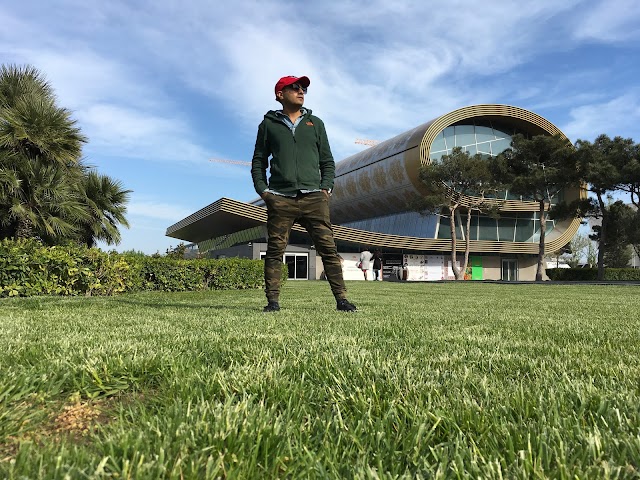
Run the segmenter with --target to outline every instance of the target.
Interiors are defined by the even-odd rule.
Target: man
[[[335,244],[329,216],[329,199],[334,182],[335,166],[323,122],[303,105],[310,81],[308,77],[285,76],[275,84],[275,98],[282,106],[281,110],[267,112],[259,126],[252,164],[252,176],[255,189],[265,202],[268,214],[267,228],[268,234],[268,245],[265,260],[265,292],[268,303],[264,312],[280,311],[279,301],[282,261],[293,223],[297,222],[306,229],[323,261],[325,274],[337,302],[337,310],[352,312],[357,308],[347,300],[340,259]],[[269,166],[269,157],[271,157],[269,181],[266,173]]]

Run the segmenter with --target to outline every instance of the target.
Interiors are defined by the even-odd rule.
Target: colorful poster
[[[444,259],[444,255],[427,255],[407,254],[403,256],[404,262],[404,266],[407,270],[406,280],[411,281],[428,281],[445,280],[447,279]]]

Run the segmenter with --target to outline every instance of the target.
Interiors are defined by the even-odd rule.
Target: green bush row
[[[237,258],[184,260],[163,257],[159,258],[102,251],[98,249],[75,245],[47,247],[34,240],[5,240],[0,240],[0,297],[46,295],[113,295],[124,292],[147,291],[180,291],[259,288],[263,285],[263,261]],[[283,281],[287,278],[285,265],[283,271]]]
[[[547,269],[546,272],[550,280],[561,281],[597,281],[597,268],[557,268],[555,269]],[[640,269],[628,268],[606,268],[604,274],[604,281],[640,281]]]

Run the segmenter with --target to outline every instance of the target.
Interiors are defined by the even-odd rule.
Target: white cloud
[[[180,119],[159,116],[139,110],[110,104],[92,104],[87,109],[80,110],[76,113],[85,132],[91,140],[91,149],[100,149],[105,153],[126,158],[138,158],[153,161],[170,161],[200,163],[205,162],[209,154],[207,150],[189,139],[189,130],[186,124]]]
[[[526,61],[564,32],[542,34],[548,21],[570,9],[577,0],[561,4],[547,0],[525,9],[517,2],[501,1],[470,8],[467,2],[375,2],[366,7],[357,2],[327,1],[321,5],[305,4],[304,9],[294,2],[260,2],[243,11],[241,20],[226,6],[218,13],[224,24],[205,13],[195,20],[192,13],[171,12],[178,17],[175,25],[183,24],[187,15],[192,28],[177,37],[171,26],[165,31],[155,30],[153,37],[164,50],[167,59],[192,87],[219,100],[243,120],[247,132],[253,132],[267,108],[277,108],[271,92],[276,79],[283,74],[306,74],[313,80],[306,104],[325,120],[337,159],[354,152],[353,141],[357,136],[388,138],[455,108],[474,103],[490,102],[500,90],[491,86],[475,85],[473,91],[463,87],[469,75],[490,76]],[[297,35],[274,35],[274,32],[301,32]],[[319,22],[319,8],[324,11]]]
[[[137,71],[134,66],[125,66],[117,61],[104,57],[87,47],[69,52],[34,49],[23,49],[19,52],[30,63],[44,73],[55,90],[60,104],[74,110],[82,108],[97,102],[126,103],[142,109],[159,108],[164,100],[162,92],[136,80]]]
[[[168,222],[176,222],[189,215],[194,212],[190,208],[184,207],[174,204],[151,201],[134,201],[128,205],[127,210],[129,215],[139,216],[162,220]]]
[[[640,4],[635,0],[600,0],[593,8],[585,9],[580,9],[576,12],[575,25],[575,37],[580,40],[586,40],[612,42],[619,42],[640,39]]]
[[[570,110],[571,121],[563,127],[564,133],[574,141],[578,139],[592,140],[600,134],[606,134],[612,137],[614,136],[633,137],[637,129],[636,125],[640,122],[640,92],[634,91],[606,102],[583,105]]]

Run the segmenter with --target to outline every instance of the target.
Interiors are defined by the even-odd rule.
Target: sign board
[[[407,268],[407,274],[405,279],[409,281],[427,281],[444,280],[448,279],[447,272],[443,255],[429,255],[405,254],[403,257],[403,268]]]
[[[343,276],[345,280],[364,280],[364,275],[362,271],[356,265],[359,261],[360,257],[360,253],[339,253],[339,256],[342,258]],[[373,278],[373,273],[369,272],[371,278]]]

